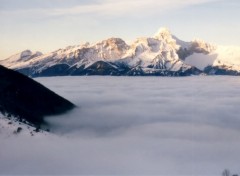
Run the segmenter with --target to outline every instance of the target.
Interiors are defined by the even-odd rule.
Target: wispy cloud
[[[124,0],[120,1],[110,0],[102,0],[94,3],[84,4],[74,6],[65,8],[47,8],[49,9],[40,8],[28,9],[12,11],[1,11],[0,13],[5,14],[32,14],[30,15],[38,14],[50,16],[75,15],[85,14],[89,14],[107,16],[118,16],[127,15],[131,16],[132,15],[136,16],[144,14],[146,15],[154,13],[159,13],[168,11],[193,5],[196,5],[215,1],[219,0],[184,0],[186,1],[178,0],[171,0],[167,1],[163,0]]]

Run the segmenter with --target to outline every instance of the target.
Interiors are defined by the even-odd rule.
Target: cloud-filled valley
[[[94,76],[92,77],[63,77],[37,78],[36,80],[76,104],[78,108],[64,115],[51,117],[44,119],[51,127],[51,133],[42,135],[40,134],[32,137],[21,134],[7,137],[1,134],[0,155],[0,174],[151,174],[174,175],[220,175],[225,168],[229,168],[234,173],[240,172],[239,167],[240,138],[239,115],[240,111],[239,107],[240,87],[238,77],[217,76],[213,77],[197,76],[176,78],[150,77],[106,77]]]

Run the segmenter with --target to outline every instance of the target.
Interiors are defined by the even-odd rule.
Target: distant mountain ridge
[[[190,42],[186,42],[179,39],[175,36],[166,28],[162,28],[152,37],[146,37],[138,38],[130,44],[119,38],[112,38],[93,44],[87,43],[75,46],[71,46],[51,52],[47,54],[43,54],[39,52],[33,53],[31,51],[27,50],[1,61],[0,64],[12,69],[16,70],[24,74],[32,77],[45,76],[84,75],[127,75],[131,76],[138,75],[180,76],[196,75],[201,74],[212,74],[235,75],[240,75],[240,47],[223,47],[210,44],[202,40],[194,40]]]

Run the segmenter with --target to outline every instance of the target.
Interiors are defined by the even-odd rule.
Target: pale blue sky
[[[46,53],[59,48],[63,48],[69,45],[76,45],[86,41],[93,42],[112,37],[120,37],[127,41],[130,41],[138,37],[145,36],[152,36],[161,27],[167,27],[179,38],[183,40],[189,41],[195,38],[200,38],[213,43],[224,45],[240,45],[240,1],[238,0],[123,0],[119,1],[113,0],[0,0],[0,59],[3,59],[11,55],[26,49],[30,49],[34,51],[38,50]]]

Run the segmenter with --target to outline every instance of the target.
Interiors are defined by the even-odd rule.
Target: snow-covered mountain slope
[[[195,53],[186,58],[185,62],[188,64],[193,65],[198,68],[202,70],[205,70],[209,72],[211,69],[211,73],[209,74],[215,74],[218,68],[219,69],[220,69],[228,71],[234,71],[236,75],[238,71],[239,73],[240,71],[240,47],[236,47],[232,46],[233,47],[227,46],[218,46],[217,48],[208,54],[196,53]]]
[[[42,55],[42,53],[37,51],[38,52],[33,53],[33,52],[29,50],[26,50],[14,55],[4,60],[0,60],[0,65],[3,65],[9,68],[15,68],[24,63],[30,63],[27,61],[29,61],[34,58]]]
[[[40,136],[49,135],[51,134],[46,131],[44,131],[33,126],[25,123],[19,122],[19,120],[18,119],[10,118],[5,117],[4,115],[0,113],[0,138],[4,138],[13,137],[13,135],[33,136]]]
[[[119,38],[112,38],[93,44],[87,43],[75,46],[71,46],[46,54],[42,55],[38,53],[34,55],[30,51],[13,56],[0,62],[4,66],[11,68],[30,76],[50,76],[73,75],[164,75],[184,75],[199,74],[206,70],[210,66],[229,65],[228,69],[239,71],[239,49],[231,47],[227,49],[223,49],[222,47],[212,45],[199,39],[188,42],[183,41],[171,34],[169,30],[165,28],[161,28],[153,37],[141,37],[129,44]]]

